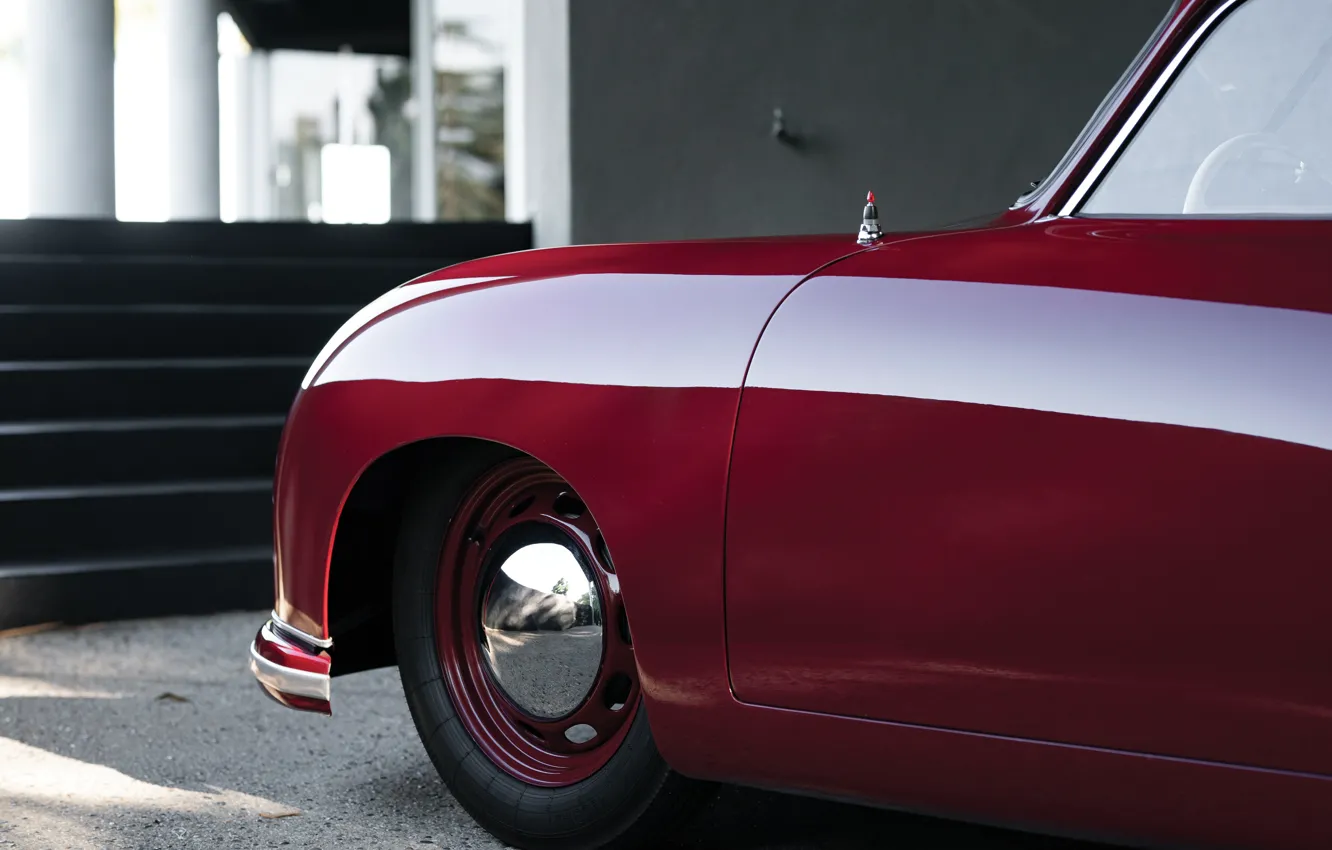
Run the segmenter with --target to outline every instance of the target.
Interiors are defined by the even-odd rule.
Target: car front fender
[[[783,297],[804,277],[804,268],[788,273],[739,274],[601,272],[435,280],[398,288],[349,322],[314,364],[288,418],[279,454],[275,496],[277,615],[288,624],[316,638],[330,639],[328,612],[329,563],[339,515],[359,476],[377,459],[401,446],[443,437],[468,437],[507,445],[541,460],[570,481],[596,516],[616,562],[632,624],[637,658],[655,729],[669,724],[670,709],[731,698],[726,678],[722,589],[723,524],[727,467],[741,384],[761,329]]]

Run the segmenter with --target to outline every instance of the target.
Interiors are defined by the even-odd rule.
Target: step
[[[29,363],[0,363],[0,423],[40,420],[91,419],[286,414],[314,357],[295,358],[231,359],[180,361]]]
[[[294,221],[225,223],[216,221],[124,222],[109,220],[26,220],[0,221],[0,254],[159,256],[203,256],[273,258],[332,257],[357,260],[414,258],[436,258],[441,265],[495,254],[526,249],[532,247],[532,225],[502,222],[393,222],[380,225],[337,225]]]
[[[312,359],[355,309],[315,310],[308,308],[283,312],[194,309],[189,311],[165,309],[15,308],[0,307],[0,361],[99,359],[304,356]]]
[[[282,416],[149,420],[108,420],[83,423],[34,423],[26,425],[0,425],[0,490],[88,485],[126,484],[147,481],[200,480],[271,477],[283,420]]]
[[[298,305],[348,304],[359,306],[413,278],[441,267],[436,261],[403,259],[367,260],[329,258],[255,259],[232,257],[156,257],[0,256],[0,304],[29,305],[217,304]]]
[[[270,545],[210,550],[193,550],[33,565],[0,565],[0,630],[51,622],[75,624],[133,618],[205,614],[233,610],[269,611],[273,604],[273,571]],[[263,614],[258,615],[255,628],[262,624]],[[236,650],[243,657],[244,645]]]
[[[272,478],[120,486],[34,489],[0,491],[0,564],[31,564],[116,556],[125,553],[162,553],[178,550],[271,545]]]

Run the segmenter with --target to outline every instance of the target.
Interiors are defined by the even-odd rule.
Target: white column
[[[213,0],[169,0],[160,4],[165,23],[167,91],[169,215],[172,220],[191,219],[218,219],[220,214],[220,179],[217,3]]]
[[[526,222],[532,220],[527,188],[527,169],[528,165],[525,103],[526,73],[525,3],[521,0],[505,0],[500,10],[506,19],[506,30],[509,40],[505,47],[506,51],[504,86],[504,167],[505,217],[510,222]]]
[[[29,92],[29,215],[34,218],[115,217],[114,92],[114,0],[28,0],[26,49]]]
[[[537,247],[568,245],[572,239],[572,203],[569,44],[569,0],[525,0],[523,32],[525,47],[524,90],[524,147],[527,159],[526,190],[533,221],[534,239]]]
[[[249,182],[247,219],[259,221],[269,221],[275,217],[274,182],[275,156],[271,112],[271,88],[270,57],[268,51],[254,50],[246,58],[247,69],[246,74],[247,92],[245,111],[245,133],[247,148],[246,178]]]
[[[248,51],[241,49],[239,32],[229,14],[219,19],[219,44],[221,55],[219,64],[220,186],[220,212],[223,221],[243,221],[249,218],[248,146],[246,113],[248,89]]]
[[[434,0],[411,0],[411,68],[412,94],[415,105],[412,152],[412,176],[413,218],[419,221],[435,221],[437,214],[436,130],[434,56],[435,27]]]

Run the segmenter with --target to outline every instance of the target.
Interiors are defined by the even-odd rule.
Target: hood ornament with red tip
[[[878,212],[873,192],[871,190],[867,195],[867,202],[863,212],[863,217],[857,240],[859,244],[870,245],[882,238],[882,233],[878,220]]]

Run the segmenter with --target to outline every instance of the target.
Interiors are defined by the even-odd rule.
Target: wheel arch
[[[469,467],[483,455],[491,455],[496,462],[512,457],[533,457],[574,483],[564,472],[532,453],[495,440],[474,437],[440,436],[415,441],[395,448],[372,461],[351,485],[338,518],[329,554],[329,572],[326,585],[328,633],[335,638],[333,677],[397,664],[393,642],[391,593],[393,567],[403,509],[420,474],[446,466]]]
[[[415,441],[395,448],[372,461],[352,484],[338,518],[329,556],[329,572],[326,585],[328,633],[336,639],[332,676],[337,676],[396,664],[392,630],[391,598],[392,574],[402,510],[422,469],[437,469],[441,463],[460,462],[478,454],[500,450],[524,454],[500,443],[472,437],[440,436]]]

